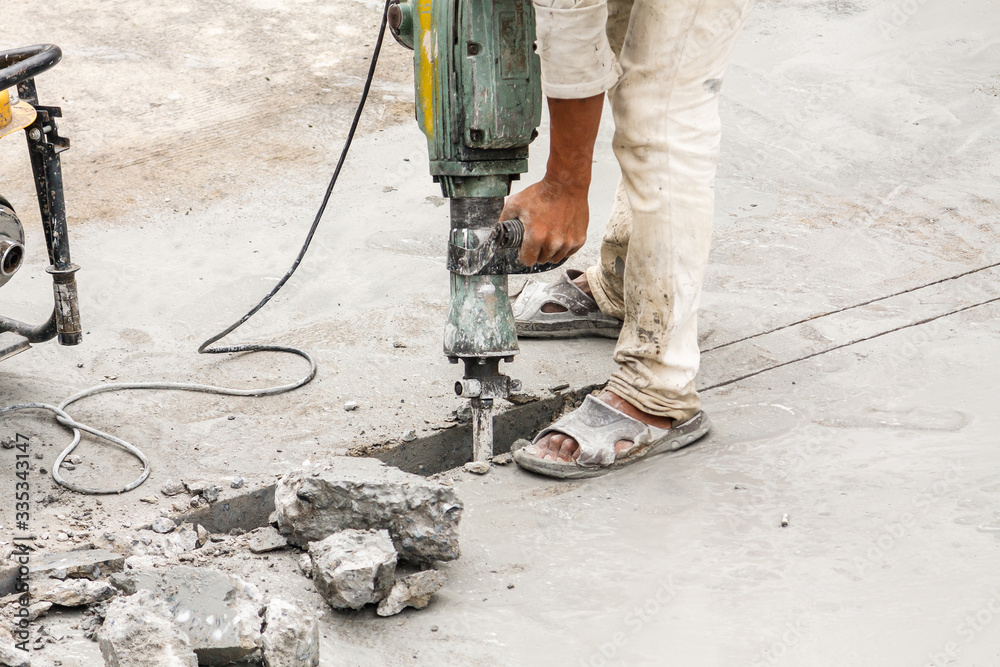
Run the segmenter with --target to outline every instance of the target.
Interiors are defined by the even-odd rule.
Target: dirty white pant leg
[[[621,69],[610,47],[606,30],[608,11],[606,0],[533,0],[536,22],[536,47],[541,61],[542,91],[549,98],[580,99],[604,93],[616,82],[621,73]]]
[[[713,187],[721,132],[718,111],[718,95],[728,56],[752,4],[752,0],[634,0],[619,60],[623,73],[610,93],[616,128],[613,145],[622,170],[622,182],[631,212],[631,232],[627,237],[622,283],[624,324],[614,357],[619,366],[607,387],[646,412],[682,421],[694,415],[701,406],[694,386],[699,364],[697,313],[709,249],[713,208]]]
[[[618,185],[609,220],[603,234],[598,263],[586,269],[587,279],[596,303],[603,314],[622,320],[625,320],[624,287],[624,280],[626,261],[632,228],[632,212],[623,178]]]
[[[598,264],[587,269],[587,279],[599,308],[604,314],[621,320],[625,319],[624,294],[624,272],[632,224],[632,214],[623,180],[619,180],[609,220],[605,228]],[[628,30],[634,0],[608,0],[608,16],[606,31],[610,47],[615,57],[619,59]]]

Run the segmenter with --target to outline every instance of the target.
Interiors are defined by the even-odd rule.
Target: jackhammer
[[[536,138],[543,102],[540,84],[540,61],[534,49],[535,34],[534,11],[530,0],[391,0],[387,18],[391,33],[400,44],[414,50],[416,119],[428,142],[431,176],[450,200],[450,229],[447,262],[450,278],[450,308],[445,328],[444,353],[452,363],[464,363],[464,377],[454,385],[456,394],[471,400],[474,461],[489,461],[493,454],[493,402],[520,390],[520,382],[500,372],[500,362],[512,363],[518,348],[514,319],[508,294],[508,275],[548,271],[558,264],[525,266],[517,259],[525,228],[519,220],[498,221],[512,181],[527,171],[528,145]]]

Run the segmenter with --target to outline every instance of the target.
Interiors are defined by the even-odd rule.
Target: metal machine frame
[[[0,138],[23,128],[26,137],[50,265],[46,270],[52,277],[55,302],[52,313],[46,322],[34,326],[0,315],[0,361],[26,349],[33,343],[45,342],[57,337],[60,345],[78,345],[82,338],[75,273],[80,268],[71,261],[61,167],[59,154],[69,148],[69,140],[59,135],[55,119],[62,116],[60,107],[40,105],[34,78],[53,67],[61,60],[62,52],[56,45],[44,44],[0,52]],[[23,234],[21,224],[9,202],[0,195],[0,287],[6,282],[19,267],[23,256]],[[16,86],[20,101],[12,103],[7,90]]]

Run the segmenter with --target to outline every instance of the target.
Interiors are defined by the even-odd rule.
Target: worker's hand
[[[588,195],[595,142],[599,128],[604,99],[602,94],[580,99],[548,99],[550,122],[550,148],[545,177],[539,182],[508,198],[500,220],[517,218],[524,224],[525,232],[519,255],[520,262],[529,267],[539,263],[557,263],[578,251],[585,243],[589,217]]]
[[[525,232],[519,255],[520,262],[529,267],[535,264],[557,263],[577,252],[585,244],[589,219],[587,189],[572,188],[548,179],[543,180],[508,198],[500,219],[518,219],[524,224]]]

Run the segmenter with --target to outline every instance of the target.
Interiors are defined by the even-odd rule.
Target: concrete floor
[[[724,139],[717,186],[715,239],[702,312],[703,398],[717,428],[699,446],[585,483],[558,483],[500,467],[484,478],[454,475],[465,504],[463,558],[449,566],[452,579],[429,609],[382,620],[371,614],[323,614],[324,665],[1000,665],[1000,462],[996,378],[1000,369],[1000,279],[997,218],[1000,189],[1000,14],[992,0],[902,2],[789,0],[759,2],[735,51],[722,93]],[[278,279],[300,245],[345,133],[379,15],[372,3],[295,0],[101,4],[61,1],[6,9],[2,48],[48,40],[64,47],[65,61],[38,81],[43,101],[61,104],[73,149],[63,156],[86,332],[80,348],[41,345],[0,366],[0,402],[53,401],[101,381],[194,380],[263,387],[301,375],[299,361],[281,358],[204,359],[193,354],[200,342],[238,317]],[[231,399],[166,393],[95,397],[74,413],[141,446],[154,462],[151,480],[137,492],[102,502],[65,495],[36,511],[36,522],[53,532],[66,508],[89,507],[107,524],[155,516],[160,508],[135,502],[169,478],[245,476],[253,484],[309,459],[431,432],[460,404],[450,390],[457,373],[439,353],[448,286],[442,258],[448,208],[426,174],[426,149],[412,119],[409,53],[389,42],[354,151],[309,256],[286,290],[233,341],[276,341],[308,348],[321,364],[318,380],[296,393],[265,399]],[[22,141],[0,141],[0,183],[29,225],[28,263],[3,292],[0,313],[41,321],[50,296]],[[604,380],[611,367],[612,341],[526,342],[510,372],[536,394],[565,382],[576,388]],[[258,583],[323,608],[288,554],[227,566]],[[607,122],[597,148],[591,241],[572,263],[581,268],[593,260],[617,179]],[[96,443],[84,443],[78,480],[108,483],[137,474],[135,462]],[[0,428],[29,434],[49,467],[66,435],[42,418],[19,414]],[[81,641],[62,657],[63,665],[93,665],[95,645]],[[535,177],[545,165],[545,132],[531,157]],[[9,485],[4,485],[0,523],[9,528]]]

